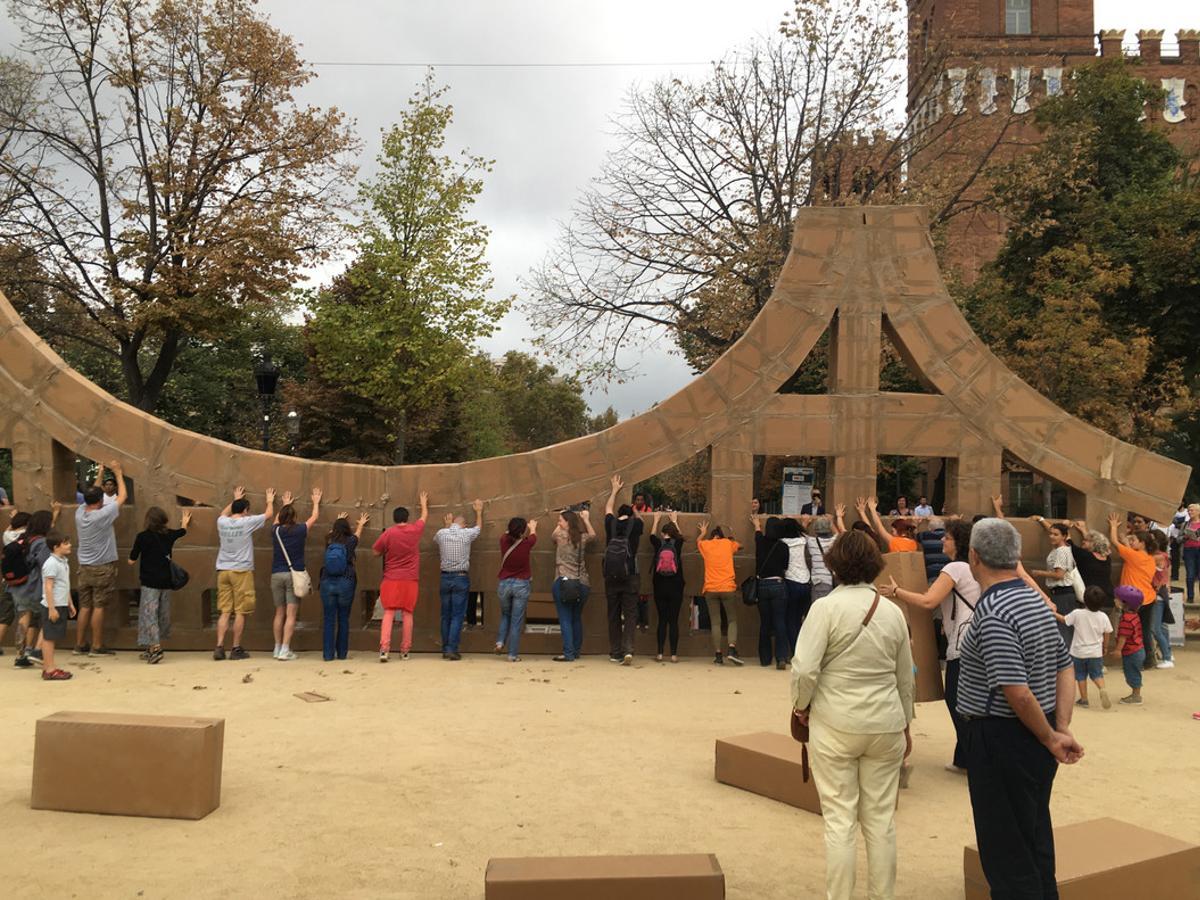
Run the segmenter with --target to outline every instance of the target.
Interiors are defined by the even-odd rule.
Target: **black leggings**
[[[669,630],[671,655],[677,655],[679,639],[679,617],[683,601],[684,585],[682,579],[663,579],[655,578],[653,584],[653,593],[657,614],[657,651],[660,656],[663,652],[665,641]]]

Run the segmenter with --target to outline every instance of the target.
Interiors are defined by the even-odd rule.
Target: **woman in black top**
[[[760,616],[759,653],[761,666],[769,666],[773,655],[778,670],[785,669],[791,654],[788,638],[786,588],[784,578],[789,562],[789,547],[783,540],[783,521],[776,517],[767,518],[764,530],[761,518],[751,516],[755,529],[756,573],[758,577],[758,609]]]
[[[653,565],[652,572],[653,594],[658,617],[657,628],[657,661],[662,661],[665,640],[669,631],[671,662],[678,662],[679,620],[684,591],[684,581],[681,552],[684,539],[678,528],[677,513],[669,512],[670,521],[659,532],[660,512],[654,511],[650,539],[653,550]]]
[[[129,557],[130,566],[140,559],[139,579],[140,589],[138,624],[138,645],[146,649],[141,656],[150,664],[157,664],[163,657],[162,642],[170,635],[170,593],[172,589],[170,559],[174,543],[186,534],[192,516],[188,510],[182,514],[181,529],[168,529],[168,515],[161,508],[154,506],[147,510],[144,530],[137,535]]]
[[[1078,545],[1073,542],[1069,544],[1074,561],[1086,588],[1096,586],[1104,591],[1106,599],[1101,608],[1107,610],[1115,609],[1114,588],[1112,580],[1111,546],[1107,537],[1098,531],[1088,530],[1085,522],[1081,520],[1070,523],[1071,527],[1078,531],[1081,537]]]

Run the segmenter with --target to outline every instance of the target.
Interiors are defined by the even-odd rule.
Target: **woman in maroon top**
[[[519,516],[510,519],[506,532],[500,538],[499,544],[502,557],[499,578],[498,593],[501,609],[501,620],[496,642],[496,653],[501,653],[507,648],[509,662],[519,661],[519,644],[525,621],[525,614],[531,591],[531,572],[530,553],[536,542],[536,520],[527,521]]]

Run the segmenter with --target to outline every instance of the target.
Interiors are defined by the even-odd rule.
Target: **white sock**
[[[289,645],[285,643],[280,646],[279,655],[283,655],[289,652]]]
[[[274,647],[273,655],[277,657],[280,653],[283,645],[277,643]]]

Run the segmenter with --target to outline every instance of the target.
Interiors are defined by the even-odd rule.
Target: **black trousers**
[[[1151,629],[1153,614],[1153,606],[1142,605],[1137,612],[1142,627],[1143,641],[1146,653],[1143,668],[1147,670],[1154,668],[1157,660],[1154,639],[1151,633]],[[1160,599],[1154,602],[1161,602]]]
[[[1058,765],[1051,753],[1015,718],[967,719],[964,731],[969,790],[982,867],[994,900],[1057,900],[1055,854],[1049,799]]]
[[[758,586],[758,609],[760,617],[760,625],[758,649],[761,666],[769,666],[773,662],[784,662],[792,656],[792,649],[789,642],[787,623],[787,596],[784,580],[760,580]]]
[[[678,654],[679,634],[679,617],[683,601],[684,584],[682,578],[660,578],[656,576],[653,582],[653,594],[658,618],[656,633],[658,655],[664,652],[664,645],[669,632],[670,652],[673,656]]]
[[[613,579],[605,579],[605,590],[607,607],[610,650],[610,656],[617,657],[633,653],[634,642],[637,625],[638,575],[627,578]]]
[[[963,769],[967,768],[964,733],[966,721],[957,711],[958,684],[960,663],[958,658],[946,661],[945,672],[945,699],[956,734],[956,742],[952,762],[957,767]]]

